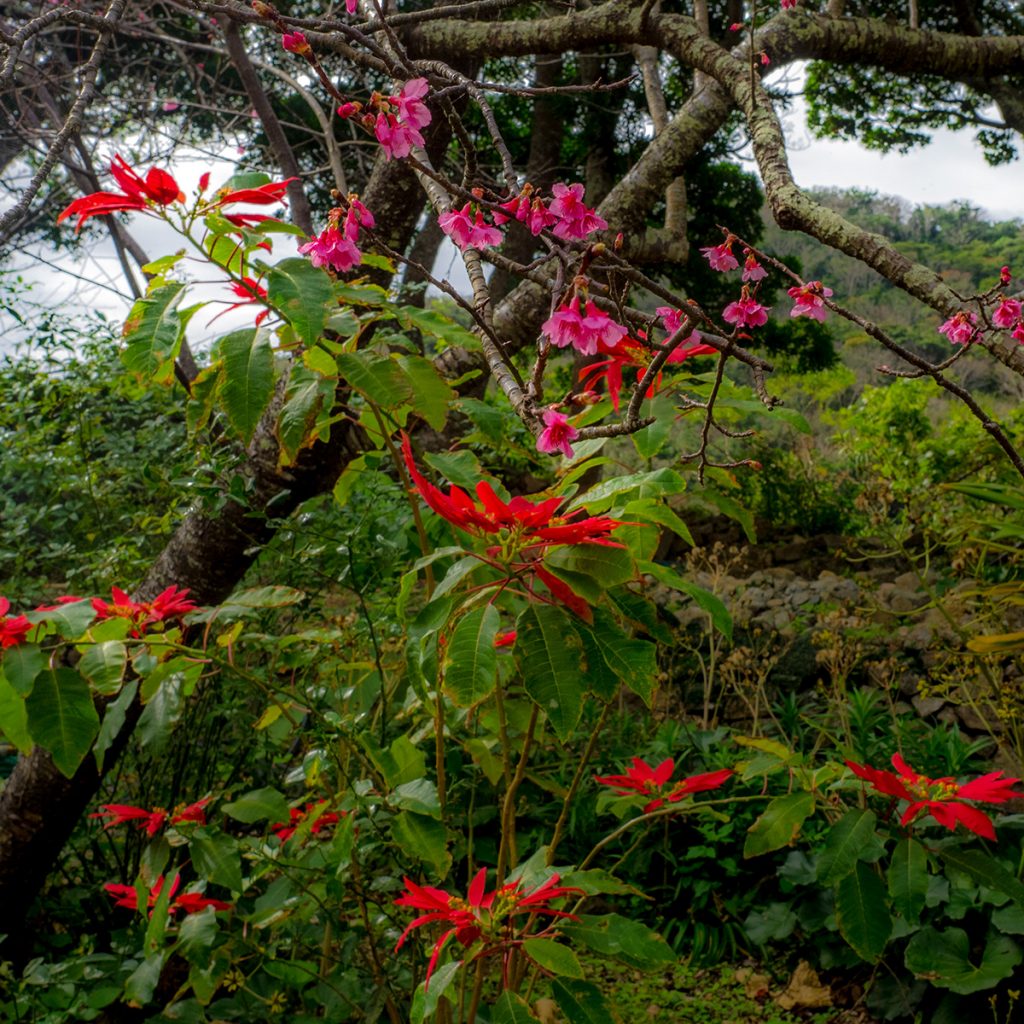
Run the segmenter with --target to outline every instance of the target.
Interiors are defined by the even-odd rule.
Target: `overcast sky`
[[[785,118],[791,165],[796,182],[802,187],[819,186],[857,187],[900,196],[916,204],[939,204],[964,198],[997,219],[1024,218],[1024,164],[1020,161],[998,167],[989,166],[968,133],[936,132],[931,146],[903,155],[893,153],[885,155],[861,147],[857,143],[813,140],[808,134],[800,100]],[[52,253],[23,254],[17,263],[25,278],[33,283],[32,299],[45,305],[72,304],[86,308],[100,308],[116,321],[124,318],[129,304],[118,264],[108,242],[72,258],[60,255],[55,265],[44,262]],[[154,219],[135,215],[130,228],[153,259],[178,248],[176,236]],[[184,190],[191,191],[210,162],[206,159],[190,164],[176,164],[174,171]],[[454,282],[465,279],[458,253],[450,246],[440,255],[435,272],[451,276]],[[0,310],[0,345],[22,332]],[[277,256],[293,255],[295,240],[277,235]],[[240,313],[218,320],[217,333],[238,326]],[[231,174],[226,160],[221,174],[214,172],[215,181]],[[201,335],[208,317],[194,323]],[[205,298],[224,293],[207,289]],[[59,273],[63,268],[75,277]]]

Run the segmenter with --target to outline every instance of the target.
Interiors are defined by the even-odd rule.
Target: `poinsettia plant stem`
[[[517,792],[525,775],[538,718],[538,707],[535,703],[532,707],[529,723],[523,741],[523,746],[511,784],[507,787],[502,807],[501,826],[501,840],[499,850],[497,869],[497,884],[503,883],[507,871],[517,865],[515,800]]]

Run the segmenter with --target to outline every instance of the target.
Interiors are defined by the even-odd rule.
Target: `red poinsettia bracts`
[[[909,802],[901,818],[902,825],[908,825],[922,813],[928,813],[940,824],[953,832],[959,823],[977,835],[995,840],[994,824],[985,813],[962,802],[966,800],[994,803],[1002,803],[1014,798],[1024,798],[1024,793],[1013,789],[1021,780],[1004,776],[1000,771],[988,773],[964,784],[958,784],[950,777],[935,779],[914,772],[898,753],[891,758],[897,774],[846,761],[846,765],[860,778],[869,783],[878,793]]]
[[[168,910],[171,915],[180,910],[187,915],[202,911],[207,907],[214,907],[217,912],[231,909],[232,904],[219,900],[208,898],[199,893],[183,893],[180,897],[174,898],[181,882],[180,874],[176,874],[170,886]],[[102,888],[116,900],[114,905],[134,910],[138,910],[138,893],[134,886],[116,883],[106,883]],[[147,904],[149,908],[153,908],[161,894],[165,883],[165,876],[160,876],[149,891]]]
[[[103,830],[122,824],[134,821],[151,837],[155,836],[169,820],[171,825],[186,823],[206,825],[205,807],[211,802],[212,797],[206,797],[186,806],[178,806],[171,816],[162,807],[151,810],[130,805],[112,804],[101,805],[100,810],[89,817],[107,820]]]
[[[116,587],[112,587],[112,599],[109,603],[99,598],[92,599],[93,607],[99,620],[117,617],[129,619],[134,625],[132,636],[139,636],[152,624],[183,615],[194,610],[198,606],[186,597],[190,591],[170,586],[151,601],[134,602],[122,589]]]
[[[656,767],[652,767],[640,758],[634,757],[626,775],[595,776],[595,782],[612,787],[620,795],[626,796],[634,794],[657,796],[643,807],[644,813],[648,813],[668,803],[678,802],[695,793],[719,788],[733,773],[732,769],[723,769],[687,777],[669,787],[669,782],[675,769],[674,758],[666,758]]]
[[[544,546],[585,543],[619,547],[608,535],[622,522],[606,517],[577,518],[585,513],[581,508],[562,517],[554,514],[563,500],[557,497],[534,503],[523,497],[516,497],[505,503],[487,481],[480,481],[475,489],[480,505],[454,484],[447,495],[424,478],[416,466],[408,437],[404,435],[402,444],[406,465],[416,489],[430,508],[457,527],[469,533],[494,535],[503,530],[518,533],[525,546]]]
[[[237,203],[245,203],[257,205],[272,205],[284,201],[288,186],[299,178],[291,177],[278,182],[270,182],[260,186],[231,190],[217,196],[211,204],[211,209]],[[250,218],[254,215],[244,215]]]
[[[292,837],[298,828],[311,814],[314,810],[327,802],[323,799],[316,802],[308,802],[304,808],[289,808],[289,823],[275,823],[271,828],[275,836],[283,843]],[[340,819],[346,812],[339,813],[327,812],[319,815],[310,827],[310,834],[317,834],[325,828],[337,824]]]
[[[10,608],[10,603],[6,598],[0,597],[0,649],[16,646],[24,642],[27,635],[33,625],[25,615],[11,616],[6,615]]]
[[[111,174],[123,191],[119,193],[99,191],[74,200],[57,216],[58,224],[71,215],[77,215],[76,233],[89,217],[128,210],[144,210],[151,206],[167,206],[185,199],[176,181],[167,171],[154,167],[149,170],[144,179],[117,154],[111,163]]]
[[[413,929],[430,923],[443,921],[451,926],[435,942],[427,972],[427,984],[444,947],[453,936],[463,948],[468,948],[481,941],[483,945],[474,958],[500,951],[507,952],[516,940],[514,918],[523,914],[576,919],[574,915],[554,908],[551,902],[568,896],[582,895],[581,889],[559,885],[559,875],[553,875],[536,888],[525,890],[519,882],[505,884],[490,893],[486,892],[486,868],[481,868],[470,883],[465,900],[439,889],[418,885],[405,877],[406,893],[394,901],[396,905],[428,911],[408,924],[394,948],[400,949]]]

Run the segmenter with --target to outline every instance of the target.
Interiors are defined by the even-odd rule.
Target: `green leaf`
[[[668,505],[661,503],[654,499],[644,499],[629,502],[623,509],[621,515],[625,520],[640,520],[666,527],[690,545],[695,543],[690,531],[681,518]]]
[[[215,884],[223,886],[235,892],[241,892],[243,885],[240,856],[236,841],[226,834],[209,832],[207,828],[201,827],[194,830],[189,840],[189,846],[194,868],[199,876]]]
[[[678,957],[660,935],[640,923],[615,914],[597,916],[583,915],[578,922],[564,921],[559,928],[570,938],[601,954],[642,970],[653,970],[676,962]]]
[[[918,977],[929,981],[937,986],[964,995],[995,987],[1001,980],[1011,977],[1022,956],[1020,947],[1008,936],[990,935],[978,965],[971,961],[971,944],[967,933],[958,927],[939,931],[928,925],[911,938],[905,953],[905,965]]]
[[[397,845],[402,852],[431,867],[431,877],[441,881],[447,876],[452,864],[452,856],[447,847],[448,838],[444,825],[433,818],[407,811],[401,811],[392,821],[392,834]]]
[[[143,1006],[151,1001],[162,973],[164,953],[160,951],[147,957],[126,980],[124,990],[125,1001],[136,1006]]]
[[[853,871],[862,853],[869,845],[874,835],[876,816],[872,811],[856,809],[848,813],[830,829],[817,863],[817,880],[824,885],[834,885]]]
[[[243,329],[231,333],[220,339],[218,351],[223,361],[223,376],[219,389],[221,403],[230,424],[240,435],[245,444],[249,442],[274,392],[274,359],[269,333],[259,329]]]
[[[294,365],[291,371],[286,388],[285,397],[278,419],[276,431],[285,464],[293,463],[299,451],[324,437],[324,429],[319,423],[323,411],[330,412],[336,385],[333,381],[327,379],[301,365]]]
[[[505,989],[494,1004],[491,1017],[493,1024],[538,1024],[538,1018],[534,1016],[526,1002],[519,996]]]
[[[744,858],[750,858],[794,843],[805,820],[814,812],[814,796],[807,792],[798,792],[774,798],[748,831],[744,846]]]
[[[556,978],[552,983],[552,991],[554,998],[566,1020],[566,1024],[610,1024],[616,1019],[596,985],[582,981],[571,981],[565,982]]]
[[[580,979],[584,977],[583,969],[572,949],[552,939],[533,938],[524,940],[522,947],[528,956],[544,969],[554,974],[571,978]]]
[[[980,884],[996,890],[1008,896],[1018,904],[1024,907],[1024,885],[1008,870],[992,857],[979,850],[970,850],[954,847],[939,850],[939,856],[945,865],[964,872]]]
[[[250,615],[257,610],[269,608],[280,608],[294,605],[305,599],[305,592],[294,588],[283,586],[264,586],[234,593],[220,606],[190,614],[189,622],[227,622]]]
[[[67,668],[45,669],[37,677],[32,691],[25,701],[29,733],[35,743],[49,751],[57,768],[68,778],[72,777],[91,747],[99,729],[99,719],[88,684],[78,672]]]
[[[910,836],[898,841],[893,852],[888,871],[888,889],[894,908],[909,923],[916,922],[925,904],[929,884],[928,863],[927,855],[922,845]]]
[[[283,795],[277,790],[271,787],[264,787],[245,793],[235,801],[223,805],[222,810],[229,816],[238,821],[249,824],[264,820],[274,823],[289,821],[289,806]]]
[[[433,972],[429,980],[418,986],[414,995],[410,1012],[410,1024],[420,1024],[436,1012],[440,1000],[457,975],[459,970],[462,965],[460,961],[453,961],[443,965]]]
[[[640,697],[649,708],[657,680],[656,646],[648,641],[632,638],[622,631],[612,614],[605,609],[597,607],[593,610],[594,622],[591,628],[577,619],[573,624],[583,640],[588,656],[588,679],[592,689],[598,690],[600,695],[609,699],[615,695],[595,686],[595,674],[600,675],[600,668],[593,663],[595,657],[619,680]]]
[[[90,599],[83,599],[78,601],[68,603],[46,611],[35,611],[26,613],[26,617],[33,623],[46,622],[54,626],[63,638],[76,639],[80,637],[94,620],[96,614]]]
[[[642,418],[655,417],[655,422],[630,435],[639,456],[644,459],[652,459],[663,447],[674,425],[674,405],[670,396],[664,393],[642,403],[640,414]]]
[[[456,392],[452,390],[440,375],[432,362],[417,355],[399,355],[396,359],[412,385],[410,403],[414,411],[420,416],[435,430],[440,430],[444,427],[451,404],[458,397]]]
[[[886,905],[884,884],[876,872],[869,865],[858,861],[854,871],[839,882],[836,893],[836,914],[840,933],[859,956],[869,962],[876,962],[884,950],[892,931],[892,921]]]
[[[647,899],[639,889],[618,879],[603,869],[571,870],[562,875],[560,885],[579,888],[586,895],[608,894],[637,896]]]
[[[445,651],[443,667],[444,689],[458,706],[469,707],[488,697],[494,690],[497,677],[497,653],[494,643],[500,624],[500,615],[493,605],[489,604],[463,615],[459,618]]]
[[[31,751],[33,744],[28,729],[27,713],[24,700],[10,684],[1,670],[0,672],[0,734],[22,753]]]
[[[437,583],[432,596],[432,600],[441,597],[453,590],[465,579],[478,569],[482,568],[483,563],[476,556],[467,556],[458,560],[450,566],[442,579]]]
[[[185,677],[179,672],[163,680],[148,700],[137,725],[137,732],[140,742],[154,753],[161,751],[166,744],[172,730],[179,720],[184,710],[185,688]]]
[[[127,649],[123,641],[111,640],[92,645],[83,655],[77,667],[89,681],[96,692],[105,695],[113,695],[120,689],[127,663]]]
[[[667,495],[682,494],[685,490],[685,482],[681,475],[674,470],[663,468],[656,471],[622,475],[610,478],[599,483],[583,494],[576,497],[570,504],[570,509],[584,506],[593,514],[598,514],[608,510],[617,496],[636,491],[639,498],[653,498]]]
[[[214,907],[207,907],[203,911],[187,915],[179,925],[177,942],[174,949],[188,961],[205,967],[209,965],[213,946],[219,935],[219,928]]]
[[[395,359],[390,356],[373,351],[361,351],[354,353],[342,353],[337,358],[339,369],[351,387],[358,391],[375,404],[387,409],[395,409],[409,402],[412,395],[411,382]]]
[[[405,810],[409,810],[439,820],[441,816],[441,808],[436,784],[426,778],[421,778],[396,787],[389,798],[389,802],[395,807]]]
[[[19,694],[23,696],[30,692],[36,677],[43,669],[46,662],[38,645],[31,643],[24,643],[7,648],[4,652],[0,668],[12,688]]]
[[[154,379],[161,383],[169,383],[173,376],[173,363],[179,354],[183,331],[182,319],[177,307],[184,295],[186,285],[179,282],[173,282],[157,288],[134,303],[124,326],[125,348],[122,353],[122,360],[128,370],[144,380]]]
[[[518,617],[515,654],[528,695],[546,714],[559,738],[565,741],[579,720],[586,683],[583,667],[582,643],[567,614],[555,606],[530,604]]]
[[[582,544],[560,547],[547,556],[546,561],[547,565],[566,569],[592,578],[604,589],[609,589],[634,578],[636,571],[633,561],[628,552],[622,548],[591,544]]]
[[[713,626],[729,640],[732,641],[733,625],[731,616],[725,604],[714,594],[687,580],[674,570],[657,562],[641,562],[639,568],[641,572],[652,576],[660,582],[690,596],[701,609],[708,613]]]
[[[312,347],[322,333],[327,315],[334,304],[332,280],[323,269],[313,267],[307,259],[296,257],[282,260],[269,269],[267,276],[268,299],[273,306],[280,311],[306,346]]]
[[[138,681],[133,679],[128,681],[114,700],[106,705],[101,725],[92,751],[98,768],[102,771],[105,754],[124,725],[128,708],[134,700],[138,691]]]

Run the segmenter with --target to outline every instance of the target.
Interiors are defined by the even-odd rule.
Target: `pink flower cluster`
[[[607,229],[608,223],[584,202],[585,188],[580,182],[569,185],[557,183],[552,186],[553,199],[546,205],[540,197],[534,196],[531,200],[532,188],[528,183],[521,193],[500,206],[508,215],[495,213],[495,223],[502,224],[513,217],[526,225],[535,236],[548,227],[552,227],[554,235],[565,240],[583,240],[595,231]]]
[[[566,415],[560,412],[553,406],[544,411],[543,418],[545,428],[539,435],[536,446],[538,451],[551,454],[559,451],[567,458],[572,458],[573,454],[571,444],[578,436],[578,430],[569,423]]]
[[[827,313],[824,298],[832,297],[833,291],[825,286],[819,281],[810,281],[801,286],[788,289],[788,295],[796,301],[790,313],[791,317],[806,316],[821,321],[825,320]]]
[[[976,328],[977,318],[976,314],[970,312],[960,311],[945,321],[938,329],[939,333],[945,334],[953,344],[964,345],[968,344],[980,337],[982,333]]]
[[[741,298],[725,307],[722,315],[724,320],[739,327],[750,327],[763,326],[767,321],[768,307],[764,307],[749,295],[748,286],[744,284],[741,294]]]
[[[599,350],[599,346],[613,347],[628,334],[627,329],[612,319],[588,299],[584,310],[581,314],[579,296],[574,296],[568,306],[563,305],[541,326],[542,333],[549,338],[552,345],[561,348],[572,346],[583,355],[595,355]]]
[[[1024,345],[1024,313],[1022,313],[1022,301],[1001,296],[999,305],[992,314],[992,321],[996,326],[1006,329],[1012,329],[1012,337]]]
[[[376,224],[373,215],[353,194],[348,199],[348,208],[342,220],[340,209],[332,211],[327,228],[318,236],[299,247],[298,252],[308,254],[313,265],[317,267],[328,266],[339,272],[346,272],[362,262],[362,254],[357,246],[361,227],[372,228]]]
[[[502,234],[498,228],[486,223],[482,210],[477,209],[474,216],[472,212],[473,203],[467,203],[459,210],[451,209],[439,216],[438,223],[444,233],[449,236],[460,249],[464,250],[469,247],[480,249],[490,246],[499,246],[503,240]]]
[[[406,82],[398,94],[386,97],[384,105],[397,111],[386,109],[378,113],[374,125],[374,132],[385,153],[387,159],[408,157],[413,145],[424,146],[424,140],[419,130],[431,122],[432,116],[423,99],[429,89],[427,78],[418,78]]]

